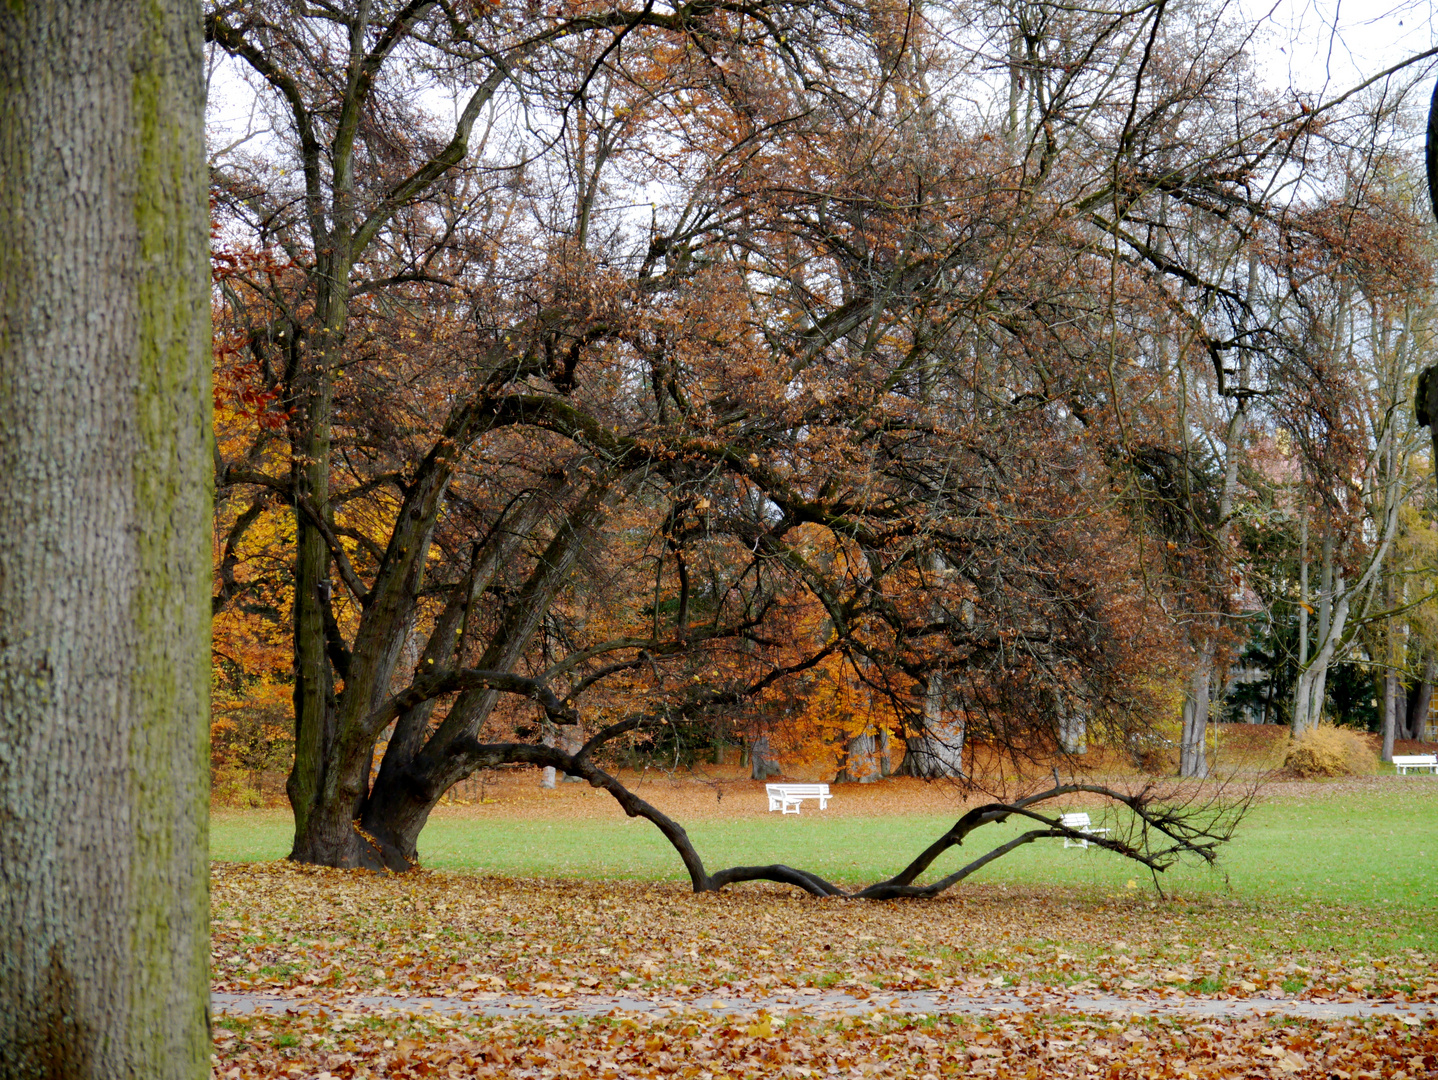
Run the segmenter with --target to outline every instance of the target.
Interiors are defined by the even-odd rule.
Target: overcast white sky
[[[1434,0],[1239,0],[1240,9],[1250,18],[1266,18],[1268,30],[1258,48],[1270,59],[1266,66],[1270,80],[1308,94],[1327,96],[1347,89],[1406,58],[1438,45]]]

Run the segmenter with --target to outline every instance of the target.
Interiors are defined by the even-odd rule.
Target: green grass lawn
[[[1218,870],[1180,866],[1159,877],[1166,892],[1175,897],[1261,899],[1281,894],[1300,905],[1310,899],[1373,910],[1388,905],[1427,912],[1438,906],[1438,782],[1417,778],[1400,789],[1340,798],[1274,798],[1254,809],[1224,850]],[[425,867],[523,877],[683,880],[678,858],[653,826],[639,820],[556,821],[435,817],[424,831],[419,846]],[[693,822],[687,829],[710,870],[737,864],[785,863],[805,868],[842,883],[867,883],[891,875],[953,823],[952,816],[839,817],[807,808],[803,814]],[[1144,868],[1099,849],[1066,849],[1055,839],[1024,846],[980,871],[971,880],[1020,884],[1071,885],[1106,891],[1152,888]],[[211,857],[222,862],[281,859],[289,850],[291,818],[282,810],[216,811],[212,818]],[[1019,823],[981,829],[963,848],[949,850],[929,872],[929,878],[948,873],[1024,829]]]

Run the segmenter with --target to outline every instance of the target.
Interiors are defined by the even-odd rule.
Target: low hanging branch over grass
[[[1072,838],[1103,848],[1147,867],[1158,886],[1157,875],[1188,856],[1211,865],[1251,805],[1255,791],[1250,789],[1234,796],[1201,794],[1192,786],[1163,790],[1150,783],[1131,793],[1096,784],[1060,781],[1056,771],[1052,787],[1008,802],[992,802],[971,809],[895,877],[849,892],[812,872],[780,864],[732,867],[710,874],[683,827],[592,761],[592,751],[621,735],[652,724],[650,720],[630,719],[602,729],[572,755],[553,747],[523,743],[483,743],[468,739],[452,749],[471,770],[512,763],[554,767],[609,792],[629,816],[652,821],[676,850],[689,873],[695,893],[712,892],[744,881],[769,881],[798,887],[815,896],[875,900],[935,897],[992,862],[1026,844],[1045,838]],[[1129,809],[1132,819],[1100,836],[1064,826],[1059,817],[1042,814],[1033,807],[1072,794],[1096,795]],[[963,844],[970,834],[982,826],[1001,823],[1016,815],[1037,826],[992,849],[952,873],[924,886],[913,884],[945,851]]]

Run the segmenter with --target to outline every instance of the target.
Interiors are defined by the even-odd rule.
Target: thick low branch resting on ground
[[[601,730],[573,755],[556,748],[532,744],[463,742],[452,749],[468,770],[512,763],[551,766],[609,792],[629,816],[645,818],[657,826],[678,853],[690,875],[694,892],[711,892],[743,881],[768,881],[796,886],[815,896],[880,900],[935,897],[985,866],[1021,846],[1046,837],[1082,840],[1142,864],[1155,876],[1188,855],[1212,864],[1218,846],[1229,839],[1251,802],[1251,792],[1236,799],[1181,797],[1159,801],[1159,794],[1151,784],[1133,794],[1094,784],[1056,782],[1053,787],[1010,802],[993,802],[969,810],[946,832],[894,877],[850,892],[811,872],[780,864],[732,867],[710,874],[683,827],[591,761],[594,748],[641,725],[641,721],[625,721]],[[1031,807],[1071,794],[1097,795],[1128,808],[1132,815],[1131,826],[1102,836],[1067,827],[1056,817],[1045,816]],[[998,846],[946,876],[924,886],[913,882],[949,848],[962,845],[973,831],[985,825],[1001,823],[1013,815],[1027,819],[1038,826]]]

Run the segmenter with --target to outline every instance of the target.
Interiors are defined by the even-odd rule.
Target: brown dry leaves
[[[216,990],[461,996],[481,991],[554,996],[619,993],[662,1000],[693,1000],[717,990],[750,997],[801,987],[831,988],[861,999],[879,990],[948,990],[984,987],[1126,993],[1159,989],[1166,995],[1334,998],[1395,996],[1417,1001],[1438,1000],[1438,976],[1428,955],[1412,951],[1370,957],[1301,944],[1323,938],[1317,912],[1243,909],[1232,901],[1160,904],[1141,894],[1117,899],[1064,891],[977,884],[939,900],[882,904],[818,900],[792,890],[757,885],[698,897],[676,883],[540,881],[422,872],[393,877],[277,864],[215,866],[212,879],[214,975]],[[1282,918],[1282,930],[1263,925]]]
[[[326,1080],[377,1077],[645,1078],[782,1077],[943,1077],[947,1076],[1125,1078],[1343,1078],[1401,1080],[1433,1075],[1438,1066],[1438,1029],[1391,1020],[1320,1023],[1239,1020],[1219,1022],[1091,1019],[1033,1014],[982,1018],[885,1016],[833,1019],[762,1014],[742,1021],[703,1014],[660,1018],[612,1015],[589,1020],[539,1019],[521,1021],[439,1016],[385,1016],[337,1012],[252,1019],[226,1019],[216,1033],[215,1075],[227,1080],[298,1075]]]
[[[1418,954],[1369,959],[1255,946],[1242,929],[1256,914],[1218,902],[1204,907],[1078,898],[1071,892],[976,886],[940,901],[882,904],[824,901],[763,886],[697,897],[675,884],[555,882],[420,872],[398,877],[268,864],[215,866],[213,880],[215,988],[264,990],[307,998],[304,1012],[277,1017],[225,1017],[216,1028],[217,1077],[653,1077],[888,1076],[1100,1077],[1421,1077],[1438,1071],[1438,1027],[1394,1020],[1315,1022],[1084,1019],[1055,1006],[1027,1015],[816,1017],[625,1016],[523,1020],[367,1011],[343,1000],[362,992],[463,999],[496,991],[563,1001],[618,992],[684,1007],[713,994],[757,996],[790,987],[825,986],[862,999],[883,989],[1065,988],[1135,994],[1162,986],[1164,995],[1284,995],[1283,983],[1306,998],[1410,991],[1413,999],[1438,996],[1432,963]]]

